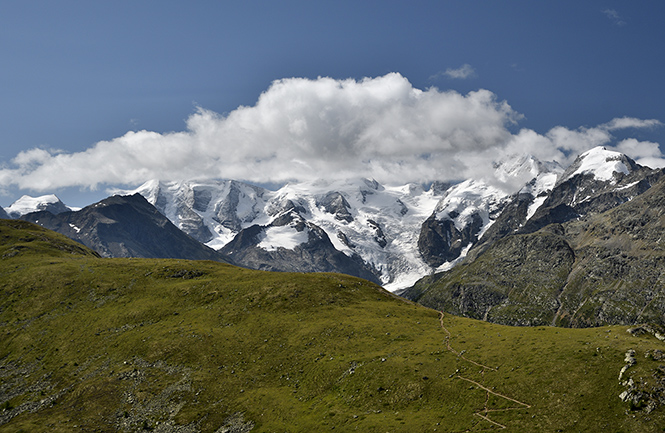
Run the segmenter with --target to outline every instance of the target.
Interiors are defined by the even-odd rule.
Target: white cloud
[[[665,167],[665,159],[657,143],[646,141],[639,141],[633,138],[629,138],[621,141],[616,146],[616,150],[631,156],[639,164],[655,168],[660,168]]]
[[[653,119],[640,119],[628,117],[623,117],[621,118],[616,118],[609,122],[600,126],[610,131],[621,129],[632,128],[651,128],[661,126],[663,125],[660,121]]]
[[[475,71],[472,66],[468,64],[464,64],[459,68],[455,69],[449,68],[443,73],[448,77],[454,79],[466,79],[475,76]]]
[[[226,178],[266,183],[329,178],[368,177],[384,183],[419,182],[487,177],[493,162],[511,155],[529,153],[543,160],[556,160],[565,164],[581,152],[597,145],[611,145],[614,139],[611,132],[618,129],[660,126],[659,121],[621,118],[596,127],[573,130],[559,126],[542,135],[526,128],[513,135],[509,130],[522,116],[488,90],[479,90],[463,95],[454,91],[422,90],[415,88],[401,75],[394,73],[380,77],[352,80],[290,78],[275,81],[259,98],[255,105],[240,107],[225,116],[201,108],[189,117],[185,131],[166,133],[131,131],[110,141],[101,141],[84,151],[75,153],[38,149],[21,152],[5,167],[0,168],[0,187],[53,192],[59,188],[75,186],[94,189],[100,186],[136,185],[152,178],[165,180]],[[623,140],[618,146],[634,153],[644,160],[657,161],[662,157],[656,143]]]

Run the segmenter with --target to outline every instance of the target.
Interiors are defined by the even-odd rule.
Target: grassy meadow
[[[440,313],[406,301],[365,280],[336,274],[301,274],[252,271],[214,262],[147,259],[104,259],[67,238],[22,221],[0,221],[0,432],[143,431],[166,432],[308,432],[335,431],[386,432],[577,431],[646,432],[665,431],[665,408],[621,401],[628,379],[639,392],[655,394],[665,369],[659,355],[665,344],[649,333],[633,336],[620,326],[580,329],[545,327],[508,327]],[[618,380],[630,349],[635,350],[634,361]]]

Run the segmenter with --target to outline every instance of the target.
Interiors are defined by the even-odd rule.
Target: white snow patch
[[[178,227],[205,224],[213,237],[205,244],[217,251],[234,238],[239,230],[253,225],[268,226],[258,247],[271,251],[281,248],[292,249],[308,240],[308,231],[297,232],[293,226],[271,226],[272,222],[286,210],[285,205],[290,201],[297,207],[304,220],[323,229],[336,249],[349,256],[356,254],[378,271],[381,282],[386,289],[393,291],[411,286],[420,278],[431,273],[432,269],[422,258],[418,248],[418,239],[423,222],[442,206],[459,209],[460,214],[456,216],[456,224],[463,228],[471,219],[473,210],[464,210],[470,204],[475,204],[483,221],[482,234],[492,222],[489,217],[507,194],[479,181],[471,183],[470,191],[457,185],[458,198],[449,190],[445,192],[435,188],[425,188],[418,184],[396,185],[382,185],[370,179],[324,180],[288,184],[275,191],[265,189],[240,182],[220,180],[177,182],[147,182],[136,190],[154,204]],[[339,193],[348,204],[348,217],[338,219],[321,204],[329,193]],[[383,235],[384,246],[375,239],[379,234],[378,226]],[[441,200],[446,197],[450,198],[445,206]],[[205,202],[201,197],[210,197]]]
[[[421,185],[411,184],[396,186],[379,184],[369,179],[351,179],[332,181],[319,180],[314,182],[287,185],[275,192],[269,203],[277,203],[287,199],[303,207],[308,221],[322,228],[327,234],[334,247],[348,256],[359,254],[364,261],[378,270],[382,284],[388,290],[393,291],[410,286],[421,277],[430,273],[431,269],[423,260],[418,250],[417,243],[421,225],[432,213],[442,196],[431,189],[425,190]],[[320,206],[320,201],[330,192],[339,192],[349,204],[348,211],[353,219],[350,221],[340,220]],[[377,224],[383,233],[386,244],[382,248],[375,239],[376,233],[375,225],[370,220]],[[338,235],[341,231],[347,239],[351,247],[342,242]]]
[[[216,226],[211,229],[214,231],[214,236],[212,240],[206,243],[206,246],[218,250],[222,248],[234,238],[237,233],[234,232],[229,229],[219,225]]]
[[[79,233],[81,229],[75,225],[70,223],[69,222],[69,226],[78,233]]]
[[[617,191],[622,190],[628,189],[638,184],[640,182],[638,181],[631,183],[622,187],[616,188]]]
[[[536,197],[532,203],[529,206],[527,210],[526,220],[528,221],[535,213],[540,206],[544,203],[547,198],[547,196],[539,196],[541,197]]]
[[[285,226],[279,226],[269,227],[264,231],[262,240],[257,246],[268,251],[274,251],[279,248],[292,249],[308,241],[308,231],[304,230],[299,232],[293,226],[287,225]]]
[[[460,253],[459,257],[450,262],[446,262],[439,266],[435,271],[435,273],[443,272],[447,271],[451,269],[463,260],[467,255],[473,244],[468,244],[470,245],[465,246]]]
[[[552,190],[556,184],[559,173],[544,173],[544,174],[538,175],[535,179],[520,190],[520,193],[527,193],[532,195],[536,197],[545,192],[548,192]]]
[[[544,173],[536,177],[535,180],[526,185],[519,193],[530,193],[535,198],[529,206],[527,210],[526,220],[528,221],[535,213],[540,206],[544,203],[547,197],[545,194],[552,190],[556,184],[559,174],[556,172]]]

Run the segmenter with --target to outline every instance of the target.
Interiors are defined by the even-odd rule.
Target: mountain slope
[[[425,305],[450,312],[500,323],[522,325],[539,325],[550,324],[579,327],[650,322],[665,324],[665,292],[662,287],[665,276],[665,251],[661,243],[665,233],[662,215],[665,211],[665,178],[645,192],[614,208],[564,222],[552,224],[533,232],[510,235],[494,242],[475,258],[448,272],[424,279],[403,294]],[[608,193],[613,200],[622,200],[621,193],[627,189]],[[600,210],[608,202],[599,194]]]
[[[430,217],[422,224],[418,240],[418,249],[429,265],[435,269],[443,265],[451,265],[465,256],[467,251],[493,222],[502,207],[505,196],[505,192],[482,181],[468,180],[450,188],[439,202]]]
[[[582,154],[576,160],[557,181],[557,183],[547,198],[520,231],[525,232],[534,231],[548,224],[565,222],[580,217],[603,212],[628,201],[648,190],[663,174],[662,170],[654,170],[637,164],[625,155],[598,146]]]
[[[232,180],[167,182],[149,181],[135,191],[143,196],[176,226],[195,239],[233,259],[233,263],[250,268],[280,271],[341,272],[378,282],[391,291],[400,291],[431,273],[449,270],[464,260],[473,261],[496,242],[510,235],[534,233],[550,224],[560,224],[606,211],[641,195],[663,176],[663,171],[640,166],[623,154],[600,147],[587,151],[565,170],[553,162],[543,163],[528,155],[517,156],[497,163],[489,180],[471,179],[453,185],[436,183],[427,188],[420,185],[387,186],[368,179],[310,182],[286,185],[274,191]],[[86,242],[108,256],[203,258],[220,259],[209,250],[198,248],[190,242],[158,241],[159,235],[148,230],[122,229],[121,239],[113,239],[114,233],[102,230],[101,236],[113,245],[103,245],[98,233],[78,234],[81,224],[42,214],[40,222],[51,221],[52,227],[77,239],[87,238]],[[58,200],[54,195],[35,198],[23,197],[25,210]],[[169,236],[177,236],[170,226]]]
[[[179,230],[140,195],[136,194],[132,196],[113,196],[78,211],[63,212],[55,215],[47,211],[29,213],[20,218],[33,222],[63,234],[91,248],[104,257],[184,258],[189,259],[223,261],[223,257],[218,253],[196,241]]]
[[[422,256],[434,271],[446,271],[464,259],[472,248],[485,239],[501,237],[501,233],[511,224],[527,220],[531,215],[531,210],[551,189],[558,176],[564,170],[556,163],[544,163],[528,155],[520,155],[497,163],[494,168],[494,185],[482,180],[470,179],[450,187],[439,202],[431,216],[422,224],[418,241],[418,247]],[[508,219],[506,210],[516,201],[514,197],[519,197],[518,211]],[[510,197],[511,185],[522,185],[527,182],[516,195]],[[495,224],[503,217],[501,224]]]
[[[273,271],[302,272],[336,272],[360,277],[381,284],[371,268],[366,265],[358,255],[350,257],[335,249],[326,232],[319,227],[304,220],[296,211],[290,211],[281,215],[266,226],[254,225],[240,231],[220,252],[235,263],[254,269]]]
[[[598,146],[580,155],[571,166],[562,172],[551,172],[535,178],[510,198],[494,222],[468,253],[470,260],[474,259],[496,240],[515,233],[532,233],[550,224],[562,223],[586,216],[603,212],[624,203],[645,192],[663,176],[663,171],[640,166],[625,155]]]
[[[133,191],[141,194],[182,230],[210,246],[234,257],[237,264],[257,269],[289,270],[304,269],[333,270],[380,281],[383,286],[392,291],[404,288],[443,265],[451,267],[462,258],[492,224],[504,205],[508,194],[504,189],[479,180],[469,180],[456,185],[435,183],[428,189],[413,184],[397,187],[382,185],[366,178],[332,182],[320,181],[286,185],[275,192],[236,181],[176,182],[150,181]],[[326,256],[336,255],[344,265],[331,269],[328,259],[322,262],[299,249],[282,248],[280,254],[265,249],[257,235],[259,226],[265,229],[287,212],[294,212],[309,225],[325,232],[327,240],[319,244]],[[542,192],[539,186],[549,184],[542,180],[547,174],[551,177],[562,171],[555,163],[544,164],[527,155],[502,162],[495,167],[496,175],[507,185],[535,179],[534,195]],[[334,253],[330,246],[347,257]],[[232,241],[238,235],[243,241]],[[249,240],[257,240],[251,246]]]
[[[445,315],[407,302],[366,281],[340,275],[275,273],[252,271],[214,262],[146,259],[103,259],[74,242],[23,221],[0,221],[0,432],[138,431],[175,432],[308,432],[325,430],[374,432],[453,431],[482,431],[503,428],[507,431],[592,431],[657,432],[665,422],[665,410],[659,405],[665,388],[659,368],[665,344],[649,334],[654,328],[642,327],[628,334],[625,327],[584,329],[514,328]]]

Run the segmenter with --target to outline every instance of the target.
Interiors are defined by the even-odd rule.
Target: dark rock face
[[[223,200],[216,202],[214,211],[215,217],[213,218],[223,226],[233,231],[240,231],[243,221],[238,214],[238,207],[244,194],[239,182],[230,181],[228,185],[228,192]],[[197,205],[198,208],[207,208],[211,198],[199,191],[199,194],[202,200]],[[263,193],[262,189],[254,186],[243,184],[244,188],[251,188],[259,198]],[[251,219],[256,215],[254,213],[247,219]]]
[[[477,239],[477,235],[482,227],[483,223],[482,218],[477,214],[473,214],[471,222],[466,225],[462,231],[458,230],[451,219],[437,220],[436,215],[432,215],[423,223],[418,240],[418,248],[423,258],[427,264],[435,268],[447,262],[453,261],[459,257],[462,251],[469,243],[474,243]]]
[[[0,208],[0,219],[10,219],[9,215],[6,212],[1,206]]]
[[[353,221],[353,217],[349,210],[351,206],[341,193],[337,192],[330,192],[316,203],[328,213],[332,214],[337,220],[349,222],[349,223]]]
[[[25,215],[21,218],[58,232],[78,241],[96,251],[103,257],[124,257],[169,258],[224,261],[223,256],[182,232],[139,194],[129,196],[113,196],[75,212],[66,212],[55,215],[46,211],[36,212]]]
[[[194,207],[202,207],[205,203],[206,190],[200,191],[195,190],[191,192],[185,192],[186,200],[173,203],[176,207],[176,211],[179,216],[177,223],[181,230],[201,243],[205,243],[211,240],[213,236],[201,217],[195,212],[191,210],[188,204],[192,203]],[[157,188],[155,194],[156,194],[155,207],[164,215],[168,214],[166,208],[171,204],[169,199],[165,193],[161,184]]]
[[[213,236],[209,228],[205,224],[202,218],[195,212],[188,208],[184,207],[180,210],[179,227],[181,230],[201,243],[205,243],[211,240]]]
[[[305,208],[300,202],[294,201],[290,199],[283,199],[283,200],[270,204],[267,209],[267,214],[273,216],[283,213],[294,212],[299,215],[304,214],[307,212]]]
[[[418,250],[423,260],[431,267],[435,269],[447,262],[451,263],[467,255],[469,248],[476,244],[483,233],[501,213],[507,202],[505,194],[498,189],[482,181],[468,180],[450,188],[439,201],[430,217],[422,224],[418,239]]]
[[[347,235],[340,231],[337,234],[338,239],[346,246],[351,249],[355,249],[355,245],[348,239]]]
[[[387,241],[384,233],[379,223],[371,219],[367,219],[367,223],[374,232],[374,240],[381,248],[385,248]]]
[[[430,307],[459,315],[511,325],[539,325],[551,323],[558,308],[557,298],[566,283],[566,277],[575,259],[574,253],[564,238],[554,230],[529,235],[513,236],[498,241],[473,263],[460,265],[436,280],[423,280],[401,295]]]
[[[240,231],[233,239],[219,251],[230,259],[234,264],[253,269],[273,271],[300,272],[338,272],[360,277],[380,284],[379,280],[371,268],[363,262],[359,256],[350,257],[335,249],[326,232],[316,225],[306,221],[297,213],[295,205],[290,210],[276,218],[271,224],[266,226],[254,225]],[[267,229],[286,226],[299,233],[306,232],[306,241],[292,248],[279,247],[268,249],[259,246],[265,236]]]
[[[660,171],[653,171],[639,179],[634,178],[619,190],[597,189],[600,193],[580,203],[573,200],[558,200],[547,207],[549,213],[543,212],[540,223],[563,220],[563,223],[552,223],[536,230],[536,226],[503,237],[486,246],[477,256],[448,272],[422,279],[402,295],[430,307],[453,313],[500,323],[516,325],[537,325],[546,324],[571,327],[584,327],[610,324],[665,323],[665,208],[665,182]],[[563,182],[558,197],[571,196],[564,193],[569,186]],[[644,192],[632,198],[624,193],[632,189],[635,193],[645,188]],[[659,180],[653,187],[648,188],[654,178]],[[606,209],[619,200],[622,204]]]

